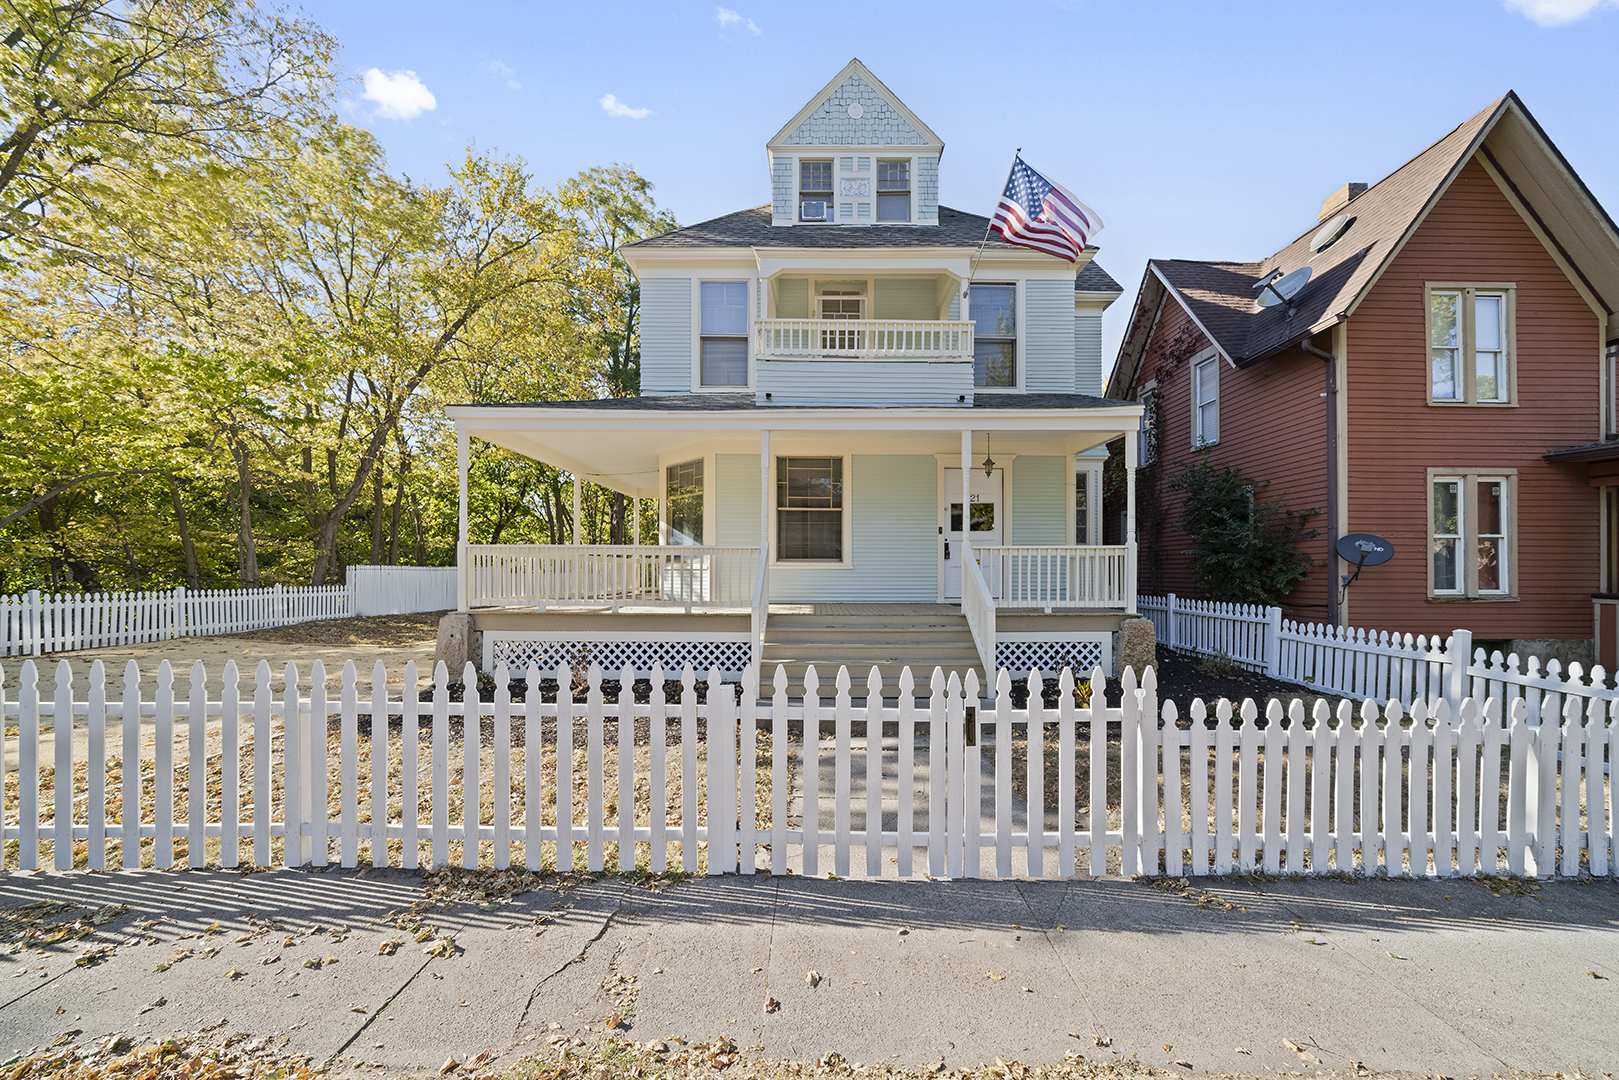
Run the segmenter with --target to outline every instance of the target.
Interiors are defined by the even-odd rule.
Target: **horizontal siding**
[[[1074,391],[1083,394],[1101,395],[1103,391],[1102,382],[1102,316],[1086,315],[1074,317]]]
[[[849,466],[847,512],[852,513],[852,567],[845,568],[773,566],[771,570],[771,600],[780,603],[847,602],[935,602],[937,595],[938,552],[937,543],[938,512],[937,463],[931,455],[854,455]],[[752,546],[758,544],[759,492],[757,455],[716,455],[716,488],[717,541],[722,545]]]
[[[896,278],[877,278],[873,284],[872,318],[882,320],[937,320],[939,316],[938,291],[940,283],[931,278],[902,279]]]
[[[714,483],[715,542],[718,546],[735,547],[753,547],[760,545],[760,460],[757,454],[716,454]]]
[[[647,395],[660,395],[690,392],[692,379],[692,341],[691,279],[649,278],[641,281],[641,393]]]
[[[890,361],[770,360],[757,363],[756,390],[758,403],[776,406],[811,406],[834,405],[861,407],[886,406],[968,406],[973,402],[972,364],[964,362],[944,363]],[[773,395],[767,403],[764,394]],[[957,401],[964,394],[965,404]]]
[[[1063,545],[1071,542],[1067,537],[1067,500],[1072,493],[1067,478],[1067,458],[1062,456],[1020,456],[1015,459],[1012,469],[1011,514],[1011,537],[1009,542],[1013,545]]]
[[[1257,497],[1295,510],[1316,509],[1309,523],[1322,533],[1299,548],[1316,563],[1288,597],[1288,617],[1319,621],[1326,620],[1330,571],[1324,566],[1327,556],[1326,411],[1324,362],[1293,351],[1239,371],[1220,361],[1220,441],[1208,450],[1214,465],[1234,465],[1245,477],[1263,483]],[[1140,470],[1138,520],[1142,545],[1140,587],[1143,592],[1195,595],[1189,555],[1191,539],[1178,525],[1183,499],[1168,488],[1173,478],[1199,455],[1191,447],[1192,436],[1189,356],[1208,345],[1178,306],[1171,302],[1164,310],[1145,353],[1137,385],[1156,378],[1163,407],[1159,463]],[[1108,537],[1117,537],[1117,525],[1108,525]]]
[[[789,319],[806,319],[810,317],[809,293],[809,282],[804,279],[783,279],[777,285],[777,308],[774,317]]]
[[[1071,393],[1075,384],[1073,317],[1074,303],[1072,281],[1027,281],[1025,285],[1024,315],[1025,319],[1025,384],[1028,392]]]
[[[1356,625],[1441,634],[1462,626],[1485,638],[1589,638],[1592,632],[1590,592],[1599,587],[1599,520],[1597,491],[1587,485],[1583,467],[1546,465],[1540,458],[1549,448],[1599,440],[1599,320],[1481,166],[1469,163],[1365,298],[1350,324],[1348,530],[1379,533],[1392,541],[1397,555],[1391,562],[1364,574],[1350,591],[1349,619]],[[1426,471],[1430,469],[1518,469],[1518,602],[1427,600]],[[1513,282],[1516,286],[1517,407],[1448,408],[1428,406],[1423,284],[1433,281]]]

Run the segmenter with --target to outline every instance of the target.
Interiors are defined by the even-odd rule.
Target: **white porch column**
[[[468,610],[469,573],[468,496],[468,476],[470,457],[469,434],[458,425],[457,437],[458,500],[457,610],[463,612]]]
[[[1137,588],[1138,566],[1137,561],[1136,480],[1139,450],[1139,438],[1136,432],[1126,432],[1124,441],[1127,478],[1127,495],[1126,540],[1127,546],[1126,583],[1126,612],[1133,616],[1137,614]]]
[[[638,494],[630,498],[630,510],[632,522],[632,542],[634,546],[640,546],[639,508],[640,498]]]

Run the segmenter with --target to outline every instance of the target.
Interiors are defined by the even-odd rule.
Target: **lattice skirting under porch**
[[[1059,637],[1038,633],[1000,635],[997,642],[996,655],[997,666],[1008,670],[1015,679],[1026,678],[1031,669],[1037,668],[1048,677],[1053,677],[1064,667],[1073,668],[1076,678],[1086,678],[1098,665],[1105,673],[1112,670],[1112,634],[1103,632],[1070,634]]]
[[[550,678],[560,666],[572,667],[577,661],[599,664],[607,678],[617,678],[622,666],[629,665],[639,678],[649,678],[654,664],[661,664],[666,678],[678,679],[684,665],[690,664],[701,680],[715,667],[728,676],[738,676],[750,664],[752,648],[749,635],[652,635],[632,640],[613,635],[571,634],[489,630],[484,633],[484,670],[491,671],[504,662],[515,677],[523,677],[531,662]]]

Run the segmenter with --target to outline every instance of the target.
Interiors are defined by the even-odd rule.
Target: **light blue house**
[[[1110,635],[1135,606],[1134,437],[1124,438],[1129,493],[1122,545],[1102,545],[1101,483],[1106,443],[1139,429],[1141,406],[1101,397],[1101,315],[1122,291],[1086,250],[1076,264],[986,237],[987,219],[938,204],[943,141],[855,59],[767,143],[771,202],[629,245],[622,251],[642,284],[640,398],[451,407],[462,447],[461,603],[483,634],[484,663],[550,666],[587,656],[613,671],[621,665],[739,669],[762,658],[768,669],[849,664],[862,681],[869,666],[975,668],[1110,664]],[[467,544],[465,471],[469,438],[486,440],[638,499],[658,499],[659,534],[625,546]]]

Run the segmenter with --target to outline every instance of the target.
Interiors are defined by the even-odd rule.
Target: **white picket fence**
[[[54,694],[42,695],[33,660],[2,707],[8,728],[4,839],[13,866],[171,865],[183,840],[187,864],[253,864],[491,866],[696,870],[941,878],[1248,871],[1442,877],[1483,873],[1608,876],[1617,866],[1611,761],[1619,754],[1619,710],[1567,698],[1560,713],[1547,698],[1537,713],[1520,697],[1504,717],[1498,700],[1328,707],[1270,704],[1262,727],[1254,704],[1159,703],[1150,671],[1139,689],[1127,671],[1120,708],[1076,704],[1072,673],[1061,673],[1058,706],[1043,706],[1036,672],[1026,707],[1015,708],[1010,674],[999,672],[992,700],[981,700],[975,674],[885,686],[875,670],[858,690],[845,669],[825,688],[811,670],[795,689],[780,669],[764,689],[751,668],[738,688],[711,671],[704,704],[687,667],[678,704],[634,704],[628,670],[613,701],[592,669],[583,701],[573,699],[564,669],[557,703],[513,701],[504,669],[492,702],[453,703],[442,664],[424,702],[411,663],[396,696],[380,662],[363,697],[351,662],[334,697],[318,662],[305,685],[291,664],[278,687],[266,662],[245,687],[233,662],[215,684],[197,662],[182,688],[167,663],[148,681],[130,665],[121,687],[109,686],[99,662],[82,683],[59,661]],[[58,722],[85,730],[56,738]],[[635,742],[642,719],[650,741]]]
[[[350,566],[346,585],[225,590],[173,590],[101,593],[0,595],[0,656],[29,656],[191,637],[228,635],[324,619],[443,610],[456,608],[456,569],[380,566]]]
[[[1507,704],[1521,697],[1535,713],[1544,698],[1610,702],[1619,700],[1619,689],[1609,685],[1611,675],[1598,665],[1587,671],[1575,662],[1565,671],[1555,658],[1542,667],[1538,658],[1473,650],[1471,631],[1458,629],[1446,638],[1305,623],[1282,619],[1281,608],[1187,600],[1171,595],[1139,597],[1139,611],[1154,623],[1157,640],[1173,649],[1205,655],[1222,655],[1241,666],[1312,690],[1385,704],[1395,700],[1409,709],[1418,701],[1432,702],[1441,697],[1457,698],[1449,689],[1456,657],[1464,658],[1462,691],[1478,698],[1495,697]]]

